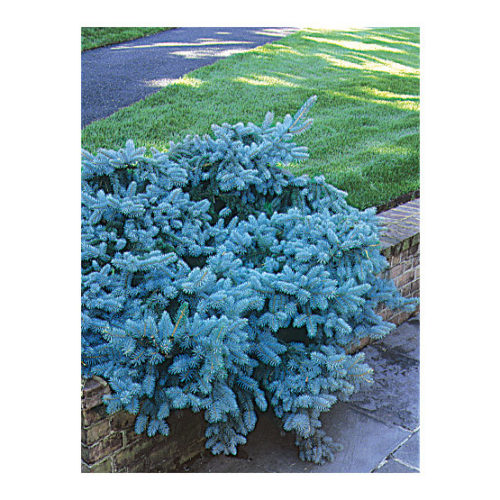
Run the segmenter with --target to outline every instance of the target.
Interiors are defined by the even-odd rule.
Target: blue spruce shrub
[[[379,251],[379,231],[374,209],[362,211],[347,205],[345,193],[326,183],[323,177],[296,177],[277,166],[308,157],[306,148],[295,145],[293,136],[308,128],[312,122],[303,118],[316,99],[315,95],[294,115],[273,125],[273,114],[268,112],[262,125],[246,124],[212,126],[213,136],[188,136],[165,152],[136,148],[130,139],[121,151],[102,150],[95,156],[84,150],[82,158],[82,376],[100,375],[109,382],[112,393],[104,397],[109,413],[124,409],[136,416],[135,431],[149,435],[169,435],[168,416],[172,410],[186,408],[205,414],[207,446],[214,453],[235,454],[257,422],[256,408],[265,411],[270,405],[286,431],[294,431],[301,459],[321,463],[332,458],[336,446],[321,429],[320,414],[372,381],[370,367],[363,363],[363,354],[348,355],[348,347],[361,337],[381,338],[394,327],[373,312],[380,303],[392,308],[413,308],[415,303],[400,296],[392,283],[376,277],[388,264]]]

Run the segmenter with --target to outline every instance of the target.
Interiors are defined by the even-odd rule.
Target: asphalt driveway
[[[228,27],[190,27],[173,29],[135,40],[83,52],[81,58],[81,124],[82,128],[93,121],[109,116],[119,109],[142,99],[159,90],[171,81],[199,67],[211,64],[220,59],[236,53],[244,52],[273,41],[296,31],[296,28]]]

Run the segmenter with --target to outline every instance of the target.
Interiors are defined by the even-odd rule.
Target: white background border
[[[462,8],[459,2],[349,2],[349,8],[321,1],[299,2],[188,2],[180,9],[166,2],[130,1],[27,2],[7,12],[2,32],[3,164],[2,226],[3,296],[2,361],[2,454],[3,490],[15,493],[13,497],[90,498],[188,497],[209,498],[283,497],[420,498],[427,492],[434,497],[474,494],[476,498],[490,498],[498,462],[498,414],[496,410],[498,334],[498,211],[496,200],[498,189],[498,47],[496,19],[490,2],[477,1]],[[421,26],[422,250],[421,474],[193,475],[180,474],[80,475],[79,350],[80,236],[80,26],[151,26],[291,26],[339,29],[378,26]]]

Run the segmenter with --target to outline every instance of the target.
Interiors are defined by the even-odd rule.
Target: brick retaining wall
[[[202,413],[194,414],[188,410],[174,412],[168,420],[172,435],[168,437],[158,435],[153,438],[136,434],[134,430],[135,416],[123,411],[108,416],[102,400],[103,395],[111,391],[105,381],[99,377],[94,377],[85,382],[82,392],[81,453],[82,461],[81,472],[163,472],[173,470],[201,453],[204,449],[205,438],[204,434],[205,424]]]
[[[384,250],[383,252],[389,262],[389,269],[383,273],[383,277],[392,279],[399,290],[404,297],[419,297],[420,291],[420,251],[419,234],[405,240],[396,247],[390,247]],[[399,325],[418,312],[419,308],[414,312],[394,311],[385,308],[377,311],[385,320],[393,323]]]
[[[383,226],[381,237],[382,252],[389,262],[389,267],[381,276],[392,279],[399,290],[404,297],[419,297],[420,291],[420,200],[416,199],[379,214],[379,218]],[[382,309],[378,311],[385,320],[399,325],[418,312],[419,308],[412,313]]]
[[[134,433],[135,416],[123,411],[109,416],[102,402],[102,396],[111,390],[105,381],[97,376],[84,382],[82,390],[81,454],[82,458],[81,472],[169,472],[205,451],[205,439],[204,435],[205,423],[202,413],[194,414],[189,410],[174,411],[168,420],[171,431],[168,437],[158,435],[152,438]],[[384,227],[381,237],[382,252],[389,261],[389,267],[383,276],[393,279],[397,287],[405,297],[419,297],[420,266],[419,200],[414,200],[378,215]],[[378,312],[386,320],[399,325],[417,312],[411,313],[382,309]],[[358,350],[369,342],[365,341],[352,350]]]

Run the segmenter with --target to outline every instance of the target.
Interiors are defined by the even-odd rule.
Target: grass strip
[[[132,40],[167,30],[172,29],[167,27],[81,27],[81,52],[99,47],[122,42]]]

